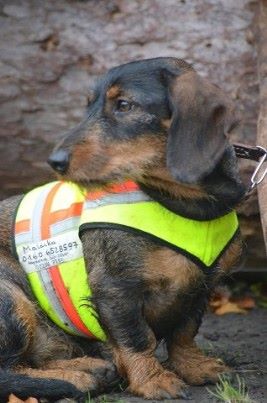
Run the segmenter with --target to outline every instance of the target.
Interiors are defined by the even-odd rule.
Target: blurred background
[[[224,89],[235,102],[242,121],[240,131],[232,140],[254,145],[256,140],[259,93],[257,65],[257,29],[258,1],[242,0],[205,0],[201,1],[195,0],[90,0],[86,1],[68,0],[0,0],[0,169],[0,199],[27,190],[54,177],[46,164],[46,159],[60,135],[73,126],[81,119],[86,103],[87,91],[93,81],[110,67],[133,60],[161,56],[173,56],[185,59],[193,64],[196,70]],[[241,225],[247,248],[247,257],[242,270],[259,277],[267,268],[262,231],[260,223],[256,191],[248,202],[240,208]],[[254,164],[242,161],[241,168],[244,179],[248,183]]]

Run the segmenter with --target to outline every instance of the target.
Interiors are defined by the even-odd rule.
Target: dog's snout
[[[48,159],[48,162],[51,167],[56,171],[62,174],[66,172],[68,168],[69,164],[70,155],[69,154],[66,150],[59,149],[59,150],[53,152]]]

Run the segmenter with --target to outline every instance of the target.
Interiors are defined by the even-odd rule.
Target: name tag
[[[27,273],[30,273],[48,269],[48,268],[83,257],[82,245],[77,231],[73,230],[61,235],[54,236],[50,239],[44,240],[37,242],[21,245],[18,246],[17,251],[21,265],[22,265]]]

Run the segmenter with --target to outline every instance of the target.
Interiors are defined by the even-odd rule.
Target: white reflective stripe
[[[32,242],[32,233],[30,232],[20,233],[15,235],[15,239],[16,247],[17,248],[22,245],[24,245]]]
[[[132,191],[134,192],[115,194],[109,194],[99,198],[100,199],[92,200],[85,200],[84,207],[86,209],[92,208],[96,208],[102,206],[113,204],[127,204],[147,201],[151,201],[152,199],[142,191]]]
[[[76,217],[70,217],[61,221],[55,223],[50,226],[50,229],[51,237],[54,236],[59,235],[67,231],[74,230],[74,228],[77,232],[78,234],[78,230],[80,222],[80,216]]]
[[[43,288],[45,291],[50,303],[53,308],[54,311],[58,317],[69,329],[75,333],[80,336],[84,336],[84,334],[77,329],[72,323],[62,307],[61,303],[57,297],[57,295],[53,286],[53,284],[48,272],[46,271],[42,271],[44,272],[39,272],[38,275],[39,279],[42,284]]]

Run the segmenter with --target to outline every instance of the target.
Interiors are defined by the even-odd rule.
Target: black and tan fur
[[[202,220],[218,217],[232,210],[244,195],[244,188],[237,173],[235,156],[226,136],[235,126],[235,120],[230,102],[221,90],[199,76],[186,62],[172,58],[158,58],[131,63],[111,69],[96,85],[90,96],[84,120],[66,135],[49,158],[49,163],[63,179],[75,181],[89,188],[92,184],[104,184],[129,178],[138,182],[144,191],[171,210],[187,217]],[[166,247],[159,246],[141,236],[110,229],[95,229],[84,232],[81,236],[95,305],[102,325],[108,336],[108,346],[119,374],[127,379],[131,393],[153,399],[174,398],[185,395],[185,383],[197,385],[215,381],[226,368],[221,361],[203,355],[194,342],[211,289],[218,279],[235,265],[241,253],[241,241],[237,237],[220,258],[215,269],[205,272],[184,256]],[[99,358],[89,358],[92,342],[65,335],[45,318],[34,303],[23,271],[11,254],[12,219],[19,200],[15,197],[0,204],[0,236],[1,244],[0,267],[0,326],[1,330],[0,353],[0,397],[12,392],[23,398],[29,396],[44,396],[53,399],[63,396],[74,396],[86,391],[101,390],[114,376],[112,364]],[[169,354],[169,360],[162,366],[153,355],[159,339],[165,339]],[[2,392],[1,379],[9,379],[6,393]]]

